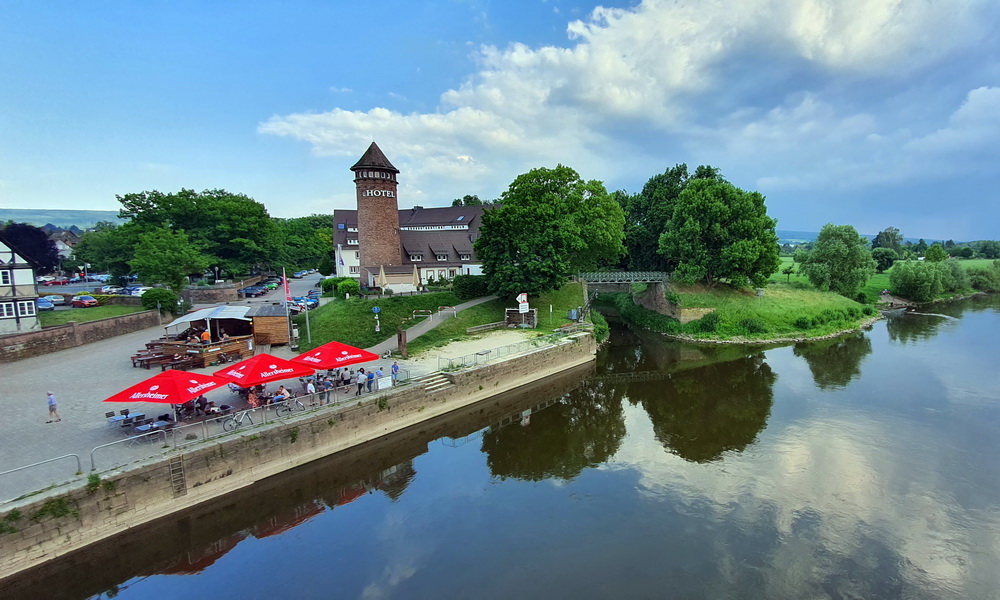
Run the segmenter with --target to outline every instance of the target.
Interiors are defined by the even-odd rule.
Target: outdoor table
[[[168,421],[164,421],[158,420],[149,424],[136,427],[135,429],[136,433],[142,434],[161,429],[171,423]]]
[[[141,412],[137,412],[133,413],[131,412],[126,415],[118,415],[108,418],[107,422],[112,425],[119,424],[127,418],[140,419],[145,418],[145,414]]]

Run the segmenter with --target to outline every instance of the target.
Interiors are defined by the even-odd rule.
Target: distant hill
[[[30,209],[0,209],[0,224],[9,220],[20,223],[27,223],[39,227],[51,225],[64,229],[69,229],[74,226],[82,230],[92,228],[100,221],[110,221],[116,223],[124,223],[125,221],[117,217],[117,211],[79,210]]]

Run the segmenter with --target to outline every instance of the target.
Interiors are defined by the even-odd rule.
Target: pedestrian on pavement
[[[398,362],[394,361],[393,366],[392,364],[391,369],[392,385],[394,386],[397,384],[399,371],[399,367]]]
[[[375,373],[370,370],[367,374],[367,392],[371,393],[373,384],[375,380]]]
[[[347,368],[343,369],[341,384],[344,388],[344,392],[345,394],[349,393],[350,386],[356,378],[356,374],[352,368],[349,372]]]
[[[357,387],[356,396],[360,396],[364,387],[366,381],[364,368],[359,368],[357,375],[357,381],[356,379]]]
[[[47,401],[49,413],[49,419],[45,423],[49,423],[61,421],[61,419],[57,411],[57,405],[55,397],[52,391],[47,391]]]

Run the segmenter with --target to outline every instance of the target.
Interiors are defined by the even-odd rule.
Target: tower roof
[[[399,170],[393,166],[380,149],[375,142],[372,142],[368,149],[359,160],[350,170],[355,171],[362,168],[377,168],[399,173]]]

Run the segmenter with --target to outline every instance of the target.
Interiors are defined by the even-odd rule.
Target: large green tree
[[[680,194],[691,181],[701,179],[724,181],[718,168],[705,165],[697,167],[694,174],[690,174],[686,164],[679,164],[650,178],[639,193],[631,195],[624,191],[616,191],[612,197],[621,205],[626,217],[625,240],[627,264],[621,265],[632,270],[649,271],[673,271],[677,264],[676,260],[659,252],[659,239],[673,215],[674,207]]]
[[[941,262],[948,259],[948,254],[939,243],[934,243],[925,251],[925,259],[930,262]]]
[[[675,273],[679,280],[692,282],[702,280],[711,286],[724,279],[738,288],[747,285],[764,286],[770,276],[778,270],[780,264],[778,239],[775,231],[776,221],[767,215],[764,196],[757,192],[744,191],[727,182],[714,179],[699,179],[690,182],[677,198],[672,215],[659,239],[659,252],[677,263]]]
[[[133,259],[129,261],[129,265],[143,283],[150,284],[163,283],[176,292],[180,291],[188,281],[188,275],[201,273],[209,264],[208,260],[188,239],[187,235],[182,231],[174,231],[165,227],[151,230],[140,235]]]
[[[871,244],[872,249],[879,248],[888,248],[894,250],[898,255],[902,250],[902,246],[904,238],[899,229],[892,227],[888,227],[876,235]]]
[[[623,253],[624,215],[619,205],[612,200],[601,182],[595,180],[585,181],[571,168],[559,164],[555,169],[538,168],[517,177],[503,194],[498,205],[485,211],[475,249],[490,283],[491,291],[505,297],[522,292],[536,294],[560,287],[574,271],[592,269],[604,264],[614,264]]]
[[[877,247],[872,249],[871,253],[872,257],[876,262],[877,273],[883,273],[893,265],[893,264],[899,257],[896,251],[888,247]]]
[[[309,216],[285,219],[274,218],[278,251],[276,259],[272,262],[272,266],[295,270],[305,267],[316,269],[325,256],[329,261],[332,251],[333,215],[315,214]]]
[[[876,263],[867,247],[868,240],[858,234],[853,226],[826,224],[819,233],[813,249],[800,269],[816,287],[824,291],[829,290],[853,299],[860,288],[875,273]]]

